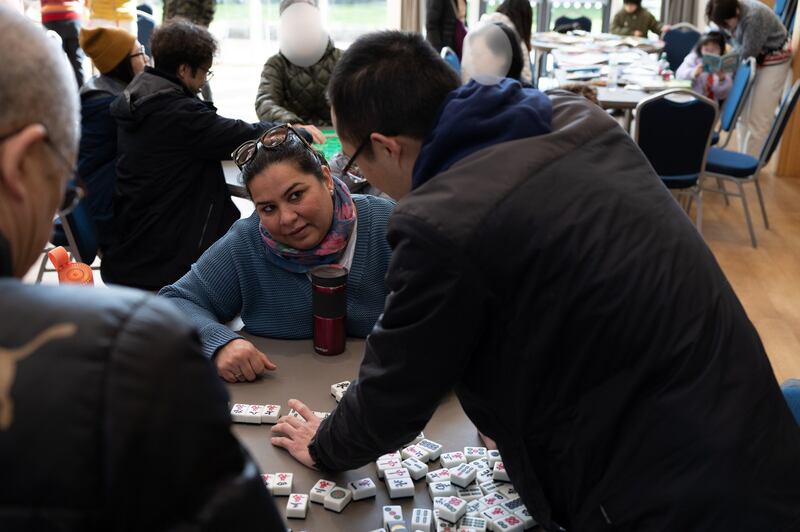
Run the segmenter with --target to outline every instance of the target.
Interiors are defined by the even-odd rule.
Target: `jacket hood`
[[[80,97],[84,102],[88,99],[103,96],[117,96],[123,92],[126,87],[126,83],[109,76],[100,74],[89,79],[80,89]]]
[[[190,92],[176,76],[147,66],[144,72],[136,76],[132,82],[124,89],[122,93],[111,105],[111,113],[117,120],[118,124],[122,127],[132,127],[151,113],[156,110],[162,109],[162,105],[150,105],[154,102],[165,99],[190,98],[198,98]]]
[[[436,124],[424,142],[414,166],[412,177],[412,189],[417,188],[437,174],[446,170],[459,160],[485,148],[523,138],[550,133],[553,107],[549,97],[537,89],[524,88],[517,80],[504,79],[497,85],[483,85],[473,80],[450,93],[440,109]]]

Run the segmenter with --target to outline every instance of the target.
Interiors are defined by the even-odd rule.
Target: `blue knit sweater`
[[[160,291],[159,295],[169,298],[193,321],[199,332],[205,354],[210,358],[224,345],[240,336],[220,322],[229,322],[240,314],[246,331],[254,335],[287,339],[312,338],[311,284],[306,274],[293,273],[280,268],[266,259],[267,250],[258,230],[258,213],[253,213],[250,217],[236,222],[225,236],[210,247],[181,279]],[[355,250],[347,285],[347,334],[366,338],[383,309],[387,290],[384,280],[391,253],[386,237],[386,226],[394,205],[392,201],[372,196],[353,195],[357,212],[357,230]]]

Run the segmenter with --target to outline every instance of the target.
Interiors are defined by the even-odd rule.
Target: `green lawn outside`
[[[387,6],[385,1],[354,4],[331,4],[329,10],[329,26],[369,26],[379,28],[386,26],[387,16]],[[240,4],[236,3],[223,3],[216,6],[215,21],[238,21],[250,19],[249,7],[246,3]],[[269,1],[262,3],[263,15],[266,20],[278,20],[278,8],[279,2]]]

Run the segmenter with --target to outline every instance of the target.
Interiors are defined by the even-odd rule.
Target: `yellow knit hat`
[[[80,46],[91,59],[100,72],[104,74],[112,70],[130,54],[136,40],[134,36],[123,29],[107,27],[100,27],[80,30]]]

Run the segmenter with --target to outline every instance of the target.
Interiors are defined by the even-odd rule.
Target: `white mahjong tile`
[[[441,481],[439,482],[434,482],[429,484],[428,487],[431,498],[440,497],[452,496],[456,495],[457,489],[450,482],[446,481]]]
[[[272,424],[276,424],[280,416],[281,406],[279,405],[268,404],[263,406],[263,410],[261,416],[261,423]]]
[[[527,510],[528,509],[524,508],[518,509],[515,513],[515,515],[522,520],[523,524],[525,530],[528,530],[536,526],[538,524],[536,522]]]
[[[479,484],[489,481],[494,481],[493,470],[487,467],[486,468],[478,469],[476,476],[476,482]]]
[[[261,424],[260,415],[257,420],[251,413],[251,407],[259,405],[239,404],[234,404],[231,410],[231,415],[234,422],[240,423]]]
[[[477,487],[469,487],[457,490],[457,496],[469,502],[470,501],[479,499],[483,497],[484,495],[481,489]]]
[[[371,497],[375,497],[377,489],[374,481],[370,478],[366,478],[351,482],[347,485],[353,494],[353,500],[356,501]]]
[[[479,500],[472,500],[467,503],[466,515],[475,516],[480,516],[481,512],[488,507]]]
[[[384,478],[386,471],[396,469],[402,466],[402,459],[390,459],[380,460],[376,462],[377,474],[378,478]]]
[[[286,508],[286,518],[294,518],[303,519],[307,516],[308,502],[308,495],[293,493],[289,495]]]
[[[405,467],[395,468],[397,469],[386,470],[384,475],[384,479],[387,483],[390,480],[398,478],[411,478],[409,471]]]
[[[392,460],[393,459],[399,461],[397,462],[402,461],[402,457],[399,451],[395,451],[395,452],[385,454],[379,457],[376,461]]]
[[[524,526],[522,521],[517,515],[512,514],[502,518],[492,521],[492,527],[495,531],[502,532],[524,532]]]
[[[440,460],[442,467],[448,469],[467,462],[465,454],[461,451],[455,451],[453,452],[442,453],[440,456]]]
[[[423,462],[427,462],[429,459],[429,453],[416,445],[412,445],[405,448],[401,451],[401,455],[403,459],[414,458]]]
[[[508,473],[505,468],[503,461],[495,463],[493,470],[493,479],[497,481],[502,481],[509,482],[510,480]]]
[[[462,488],[466,487],[475,480],[477,472],[476,468],[475,468],[469,464],[461,464],[450,469],[450,482]]]
[[[417,443],[416,446],[428,452],[429,456],[427,460],[432,461],[438,460],[440,456],[442,451],[443,446],[438,443],[428,439],[423,439]]]
[[[499,483],[496,491],[502,494],[509,499],[519,498],[519,496],[516,490],[512,484],[508,483]]]
[[[401,506],[397,505],[388,505],[382,507],[383,513],[383,525],[387,530],[391,528],[391,525],[404,524],[403,512]]]
[[[414,497],[415,487],[413,480],[409,478],[394,478],[392,479],[387,479],[386,484],[390,499],[406,497]]]
[[[293,481],[293,473],[278,472],[273,474],[273,483],[272,492],[273,496],[287,496],[291,494]]]
[[[444,481],[450,482],[450,473],[449,469],[443,468],[438,470],[430,471],[426,475],[426,483]]]
[[[490,528],[494,528],[493,523],[497,520],[502,519],[511,515],[508,511],[499,506],[491,506],[481,512],[481,517],[491,522]]]
[[[331,385],[331,395],[335,398],[337,402],[339,402],[347,389],[351,385],[350,381],[342,381],[342,382]]]
[[[501,455],[499,451],[497,450],[487,450],[487,457],[490,467],[493,467],[496,462],[502,461]]]
[[[479,484],[480,489],[486,494],[488,494],[497,491],[500,485],[500,484],[493,480],[489,480]]]
[[[330,412],[325,412],[313,411],[313,414],[318,418],[323,420],[327,418],[330,414]]]
[[[426,476],[429,469],[427,465],[418,460],[414,458],[408,458],[401,463],[409,471],[410,477],[414,480],[418,480]]]
[[[503,502],[506,502],[508,499],[503,495],[495,491],[484,496],[480,501],[489,507],[499,505]]]
[[[484,447],[464,447],[464,454],[468,463],[478,459],[486,457],[487,453],[487,449]]]
[[[459,532],[486,532],[487,530],[488,523],[485,519],[478,517],[466,516],[459,522]]]
[[[265,473],[261,475],[261,477],[264,484],[264,485],[269,493],[272,493],[272,491],[274,480],[274,475],[272,474]]]
[[[352,499],[352,493],[349,489],[336,486],[325,497],[323,504],[324,508],[339,513],[349,504]]]
[[[336,483],[325,479],[320,479],[314,486],[310,491],[309,496],[309,501],[320,504],[324,504],[324,499],[327,494],[336,486]]]
[[[466,508],[467,502],[459,497],[452,496],[450,497],[438,497],[434,498],[434,509],[438,510],[440,518],[444,519],[452,523],[456,523],[466,512]]]
[[[433,515],[430,509],[414,508],[412,512],[411,531],[432,532]]]

